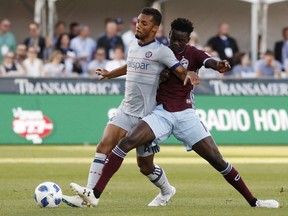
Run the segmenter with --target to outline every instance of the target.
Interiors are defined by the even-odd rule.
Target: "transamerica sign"
[[[0,79],[0,94],[5,94],[38,95],[117,95],[123,95],[125,91],[125,79],[99,80],[95,78],[19,78],[12,78],[4,77]],[[200,79],[200,85],[195,88],[195,94],[200,95],[234,96],[288,96],[288,79],[230,79],[225,78],[221,79]]]

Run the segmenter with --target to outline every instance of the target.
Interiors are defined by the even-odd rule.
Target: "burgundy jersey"
[[[193,108],[193,100],[192,102],[190,94],[194,87],[190,83],[183,87],[183,82],[172,72],[170,72],[169,79],[160,85],[158,90],[156,99],[158,104],[163,104],[164,109],[170,112],[175,112],[184,110],[188,108]],[[180,62],[184,68],[185,68],[189,71],[194,71],[196,72],[202,67],[205,60],[211,57],[203,51],[187,44],[183,52],[178,54],[174,53],[176,57]]]

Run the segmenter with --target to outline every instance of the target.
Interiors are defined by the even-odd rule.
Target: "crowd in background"
[[[105,21],[105,31],[95,39],[90,36],[90,27],[76,22],[70,23],[68,27],[63,21],[58,21],[55,26],[55,34],[53,38],[44,38],[40,33],[40,25],[34,22],[29,23],[27,36],[23,43],[16,43],[15,38],[11,30],[11,22],[7,19],[3,19],[0,24],[0,76],[18,76],[41,77],[76,77],[80,76],[93,77],[97,68],[104,68],[110,71],[125,64],[125,60],[127,55],[128,46],[132,39],[136,37],[134,35],[136,28],[137,18],[133,17],[129,25],[129,30],[124,32],[124,25],[123,18],[107,18]],[[249,53],[243,53],[239,48],[236,41],[229,33],[229,24],[224,22],[219,24],[218,32],[203,45],[199,44],[197,33],[192,32],[189,44],[204,50],[214,58],[219,59],[225,59],[229,61],[231,66],[231,70],[223,75],[213,70],[202,67],[199,72],[199,77],[213,78],[223,76],[250,78],[259,77],[271,77],[288,78],[288,27],[283,28],[283,40],[275,42],[275,46],[274,50],[268,50],[264,53],[259,53],[259,58],[253,68],[251,64]],[[168,37],[164,33],[163,25],[161,25],[156,35],[158,40],[165,45],[169,45]]]

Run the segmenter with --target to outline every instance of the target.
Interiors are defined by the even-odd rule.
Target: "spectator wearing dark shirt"
[[[106,59],[110,59],[109,60],[113,59],[113,50],[115,46],[120,45],[124,47],[123,41],[122,40],[120,36],[118,36],[117,25],[115,19],[109,18],[107,18],[105,22],[105,34],[98,39],[97,42],[97,47],[104,47],[106,52]]]
[[[274,47],[275,59],[278,61],[282,63],[282,70],[284,70],[286,61],[288,61],[288,27],[286,27],[282,29],[283,40],[279,41],[276,42]]]
[[[37,53],[37,57],[41,59],[43,59],[43,55],[45,47],[46,47],[45,38],[40,35],[39,28],[39,24],[35,22],[31,22],[29,25],[29,37],[28,37],[24,40],[24,44],[28,47],[33,47],[36,49]]]
[[[236,52],[237,53],[239,51],[238,46],[236,40],[229,35],[229,26],[227,23],[223,22],[219,24],[219,28],[218,33],[217,35],[213,37],[208,40],[207,45],[210,45],[214,51],[215,50],[218,53],[221,60],[225,60],[224,59],[228,60],[231,66],[231,68],[234,64],[233,58]],[[224,75],[229,75],[229,73],[228,73]]]

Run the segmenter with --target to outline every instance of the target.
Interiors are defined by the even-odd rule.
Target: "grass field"
[[[211,216],[215,215],[224,216],[253,216],[288,215],[288,147],[220,147],[221,154],[237,168],[255,196],[261,199],[277,199],[281,205],[281,209],[265,209],[251,208],[240,194],[231,187],[213,168],[194,153],[186,153],[183,147],[162,147],[161,152],[156,156],[156,160],[165,170],[171,184],[175,186],[177,190],[176,194],[166,207],[147,208],[148,203],[154,198],[158,191],[148,180],[139,173],[136,165],[134,152],[129,154],[120,170],[111,181],[102,197],[98,206],[92,209],[81,209],[68,207],[62,202],[58,208],[40,208],[36,206],[33,196],[35,187],[43,181],[53,181],[61,186],[63,193],[73,195],[69,188],[69,182],[76,182],[86,186],[88,170],[96,147],[86,146],[0,146],[0,216],[20,215],[25,216],[49,216],[68,216],[73,215],[82,216],[99,215],[120,216],[145,215],[170,216],[200,215]]]

